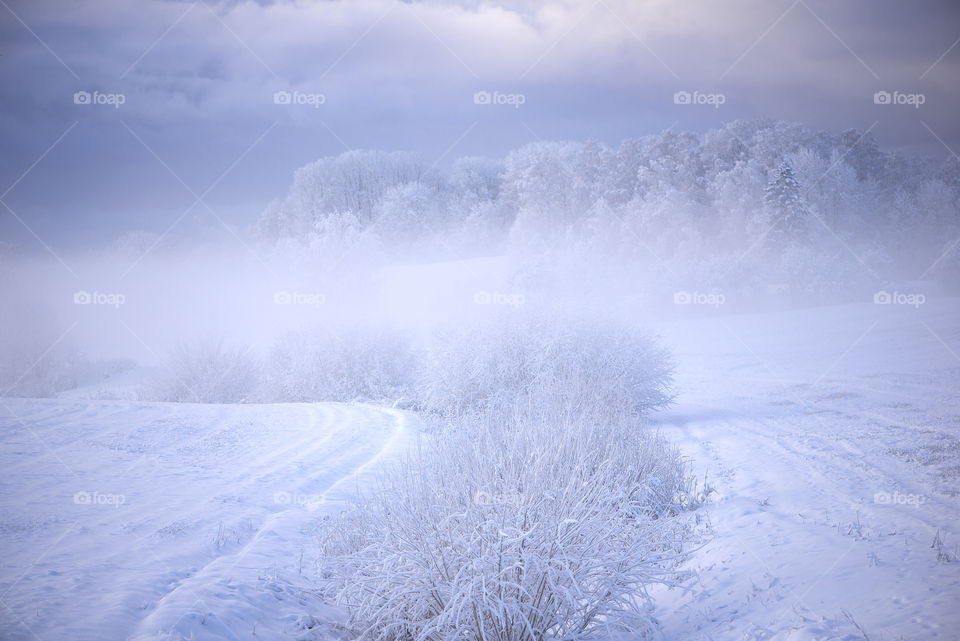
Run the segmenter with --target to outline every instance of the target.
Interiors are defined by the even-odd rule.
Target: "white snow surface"
[[[4,473],[0,496],[0,541],[2,547],[0,639],[204,639],[219,640],[331,638],[336,615],[314,595],[312,579],[318,550],[314,536],[317,520],[341,508],[344,497],[366,482],[376,463],[398,452],[411,432],[403,412],[346,404],[205,405],[101,401],[4,399],[0,408],[3,433],[0,460]]]
[[[656,417],[664,432],[691,459],[698,474],[716,490],[700,513],[712,525],[713,537],[685,566],[699,574],[686,591],[655,591],[664,640],[907,640],[960,639],[960,436],[960,306],[956,300],[941,300],[916,308],[864,304],[765,314],[679,320],[659,327],[677,353],[680,394],[677,405]],[[949,562],[931,547],[939,531]]]
[[[653,589],[663,640],[934,640],[960,638],[960,481],[960,301],[940,299],[915,307],[860,304],[761,314],[723,315],[707,311],[654,324],[678,359],[679,403],[654,417],[665,434],[685,452],[698,476],[715,490],[696,516],[709,524],[710,536],[684,565],[698,574],[683,590]],[[189,405],[69,399],[0,399],[0,546],[0,639],[336,639],[339,613],[316,597],[312,575],[317,521],[337,510],[350,493],[368,483],[380,463],[410,444],[416,419],[409,414],[357,404]]]

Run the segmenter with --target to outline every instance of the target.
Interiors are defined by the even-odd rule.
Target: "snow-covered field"
[[[376,462],[396,451],[415,430],[401,412],[345,404],[203,405],[96,401],[4,399],[2,406],[0,533],[2,548],[0,639],[262,639],[317,638],[321,630],[309,617],[326,610],[309,592],[317,548],[311,523],[336,509],[339,500],[365,479]]]
[[[668,438],[680,446],[715,493],[699,515],[711,525],[711,536],[686,564],[700,575],[683,590],[655,591],[663,639],[955,639],[960,629],[960,563],[956,559],[960,537],[960,300],[933,300],[920,307],[862,304],[736,316],[704,315],[655,324],[678,358],[679,403],[654,417]],[[397,411],[345,404],[204,405],[64,400],[3,399],[0,405],[0,545],[0,637],[7,639],[335,639],[335,614],[312,594],[315,525],[355,488],[369,481],[378,463],[413,442],[417,418]]]
[[[688,592],[658,593],[658,614],[666,639],[784,639],[915,640],[960,638],[960,562],[960,357],[960,303],[950,300],[927,303],[919,308],[864,304],[758,315],[682,321],[661,328],[677,351],[681,394],[678,405],[658,417],[668,438],[681,447],[716,492],[701,512],[713,526],[713,538],[687,565],[700,573]],[[933,545],[939,534],[943,548]]]

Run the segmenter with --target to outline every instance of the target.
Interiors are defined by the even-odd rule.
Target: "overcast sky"
[[[835,132],[850,128],[870,131],[884,147],[945,157],[960,148],[960,4],[954,1],[820,0],[546,0],[539,2],[258,1],[100,0],[0,0],[0,201],[0,239],[29,247],[94,246],[131,230],[225,233],[219,221],[245,226],[288,187],[294,169],[314,159],[352,149],[409,149],[442,166],[462,155],[499,155],[536,139],[596,139],[610,144],[666,129],[702,131],[739,118],[773,117]],[[880,90],[904,104],[874,104]],[[691,104],[676,104],[677,92],[689,92]]]

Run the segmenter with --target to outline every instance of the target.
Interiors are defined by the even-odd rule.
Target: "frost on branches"
[[[692,534],[681,512],[696,501],[682,460],[673,448],[643,427],[641,415],[649,405],[664,402],[669,369],[664,353],[637,337],[611,350],[617,334],[602,325],[572,324],[573,330],[546,332],[502,322],[487,328],[481,341],[472,330],[446,336],[433,361],[448,360],[436,378],[477,385],[468,405],[459,404],[460,391],[448,387],[432,397],[433,409],[444,417],[443,428],[417,453],[384,473],[377,488],[324,528],[320,576],[326,594],[350,612],[352,629],[363,638],[384,640],[483,639],[519,640],[608,638],[616,630],[639,631],[651,628],[646,589],[652,584],[677,582],[676,567]],[[498,345],[515,359],[498,371],[482,353],[475,369],[464,368],[469,361],[459,355],[474,345]],[[649,368],[649,378],[637,378],[643,368]]]

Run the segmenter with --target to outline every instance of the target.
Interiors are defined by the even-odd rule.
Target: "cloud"
[[[950,29],[958,10],[945,2],[924,13],[891,1],[769,3],[758,0],[734,0],[725,3],[625,0],[522,2],[357,0],[319,2],[53,0],[10,5],[43,43],[8,14],[0,24],[3,42],[0,133],[8,143],[0,162],[0,179],[11,185],[74,120],[81,123],[71,134],[84,144],[58,148],[11,197],[19,204],[54,214],[68,203],[81,210],[81,219],[121,205],[100,200],[93,176],[118,171],[130,176],[130,188],[168,202],[170,174],[129,133],[134,130],[177,173],[200,185],[212,183],[273,121],[280,124],[235,168],[217,195],[226,208],[256,210],[283,190],[293,168],[311,159],[354,147],[413,148],[433,157],[483,153],[498,155],[533,138],[597,138],[611,143],[669,127],[703,129],[737,118],[764,116],[801,120],[821,129],[867,128],[879,120],[875,133],[881,141],[946,153],[921,120],[949,146],[960,150],[960,125],[953,116],[958,103],[960,46],[938,61],[957,37]],[[871,97],[878,89],[927,92],[923,112],[876,108]],[[123,93],[125,101],[120,109],[83,108],[72,102],[77,90]],[[471,97],[478,91],[524,94],[523,109],[479,109]],[[676,105],[672,96],[679,91],[725,94],[722,109]],[[279,90],[324,96],[323,104],[276,105],[272,96]],[[88,151],[85,163],[57,155],[75,153],[77,146]],[[142,201],[133,197],[125,205],[136,208]]]

